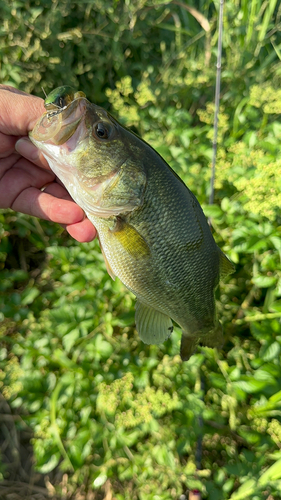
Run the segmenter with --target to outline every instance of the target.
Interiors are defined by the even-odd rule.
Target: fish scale
[[[160,343],[170,336],[173,329],[171,319],[182,328],[181,359],[188,359],[200,341],[205,345],[213,346],[222,341],[222,329],[217,318],[214,293],[221,275],[233,271],[232,265],[216,244],[204,214],[196,198],[156,151],[134,134],[123,127],[108,113],[98,106],[89,102],[80,91],[64,97],[54,90],[56,102],[69,103],[59,111],[50,116],[47,112],[40,118],[30,136],[31,140],[43,153],[51,167],[67,188],[73,198],[84,210],[97,229],[99,240],[109,273],[114,279],[116,275],[137,296],[136,315],[136,325],[141,339],[147,343]],[[48,129],[44,131],[47,115]]]

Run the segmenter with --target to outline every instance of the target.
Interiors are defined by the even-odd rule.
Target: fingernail
[[[27,158],[31,160],[37,160],[39,156],[39,153],[37,148],[31,142],[28,138],[21,138],[16,142],[15,147],[16,151],[26,158]]]

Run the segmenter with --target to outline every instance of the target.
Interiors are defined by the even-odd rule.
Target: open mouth
[[[48,111],[44,113],[42,117],[39,119],[30,135],[31,139],[45,143],[49,142],[54,145],[62,145],[74,134],[79,124],[83,118],[86,112],[86,104],[87,100],[82,97],[77,99],[76,99],[66,106],[57,110]]]

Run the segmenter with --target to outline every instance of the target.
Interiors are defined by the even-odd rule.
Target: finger
[[[13,210],[18,211],[44,219],[66,225],[81,222],[84,218],[84,213],[82,209],[72,201],[60,199],[39,190],[33,187],[29,187],[20,193],[18,197],[14,201],[13,205],[11,207]]]
[[[79,242],[88,242],[93,240],[96,236],[96,230],[92,223],[88,220],[84,213],[84,219],[80,222],[65,226],[69,234]],[[50,184],[44,189],[44,193],[47,193],[57,197],[72,201],[71,197],[65,188],[59,184],[55,182]]]
[[[50,168],[47,161],[44,157],[43,155],[38,148],[34,145],[33,146],[32,142],[26,137],[20,139],[16,142],[15,147],[16,151],[22,155],[24,157],[40,167],[50,170]]]
[[[21,90],[17,89],[14,87],[8,85],[2,84],[0,86],[0,90],[6,90],[12,93],[20,94],[22,95],[26,95],[24,96],[28,95],[27,93]]]
[[[85,217],[83,210],[71,200],[70,196],[66,189],[61,185],[53,181],[55,177],[53,173],[40,169],[25,159],[20,159],[13,168],[6,171],[1,180],[0,187],[1,208],[8,208],[41,218],[62,224],[68,225],[83,221]],[[88,238],[93,239],[93,230],[92,228],[88,237],[88,231],[86,231],[85,242]],[[46,192],[40,190],[45,184],[49,184],[46,188]],[[81,233],[79,229],[73,233]]]
[[[69,234],[75,239],[80,242],[89,242],[93,240],[96,236],[97,232],[95,228],[91,222],[90,223],[89,219],[85,218],[83,221],[69,225],[65,226]]]
[[[75,239],[80,242],[88,242],[93,240],[96,236],[96,230],[92,223],[87,219],[85,213],[82,221],[77,223],[66,225],[68,224],[63,224],[63,225],[70,235]],[[55,197],[61,198],[61,199],[73,201],[70,195],[64,187],[56,182],[53,182],[44,189],[44,193],[48,193]]]
[[[14,91],[4,89],[0,87],[0,107],[1,111],[0,122],[0,131],[6,135],[25,136],[32,130],[36,122],[45,110],[43,99],[26,94],[15,93]]]
[[[20,195],[22,192],[31,187],[35,187],[39,190],[45,185],[54,181],[55,175],[50,171],[41,169],[28,161],[28,160],[21,158],[8,168],[7,164],[10,159],[2,160],[3,166],[1,164],[0,173],[0,204],[1,208],[12,208],[15,201]],[[22,211],[19,207],[17,210]]]
[[[4,134],[0,133],[0,158],[6,158],[10,155],[14,153],[15,149],[15,144],[17,140],[17,137],[12,136],[8,136]]]
[[[65,187],[58,183],[56,179],[56,182],[53,182],[44,187],[44,192],[49,194],[55,197],[60,198],[66,200],[73,201],[73,200],[68,192]]]

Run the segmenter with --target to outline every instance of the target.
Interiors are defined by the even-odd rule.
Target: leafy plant
[[[33,443],[36,470],[49,475],[56,469],[68,476],[68,494],[75,498],[75,491],[109,492],[118,500],[177,499],[189,490],[198,489],[209,500],[269,499],[280,497],[281,377],[280,359],[281,341],[281,287],[280,180],[280,123],[280,7],[275,0],[225,2],[221,105],[215,205],[207,206],[212,148],[218,1],[201,0],[197,2],[119,1],[62,2],[12,2],[0,1],[3,23],[0,39],[0,81],[39,95],[67,82],[86,92],[89,99],[105,106],[127,126],[131,127],[163,155],[196,195],[212,222],[217,242],[235,263],[236,271],[218,290],[218,312],[225,330],[225,346],[220,352],[203,347],[185,364],[178,356],[180,332],[176,329],[169,341],[159,346],[146,346],[139,339],[134,328],[134,298],[117,279],[114,283],[107,274],[97,243],[79,244],[69,239],[59,226],[8,211],[0,211],[0,303],[1,327],[0,387],[14,412],[19,414],[34,432]],[[66,491],[54,480],[58,494]]]

